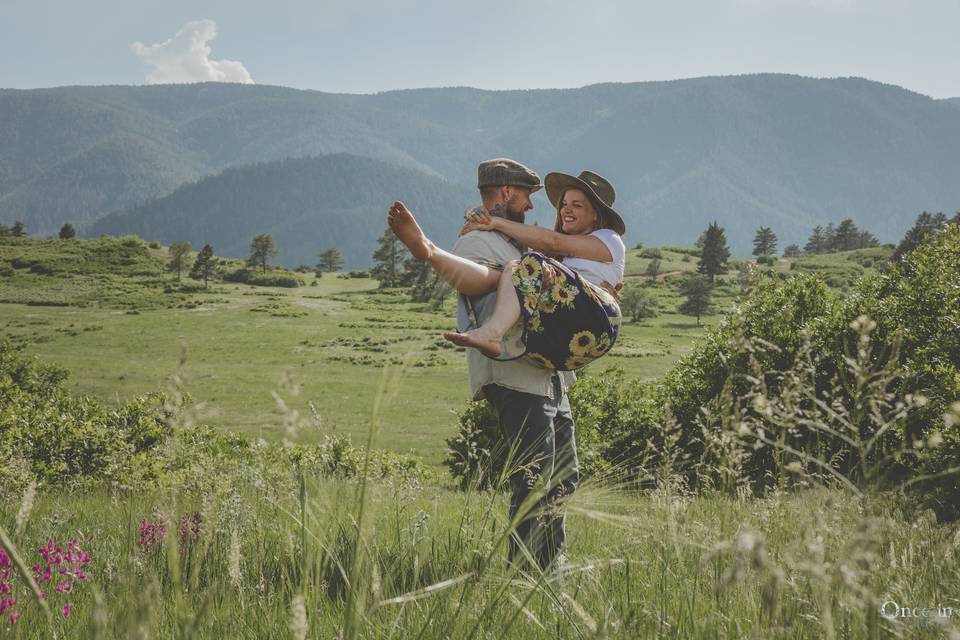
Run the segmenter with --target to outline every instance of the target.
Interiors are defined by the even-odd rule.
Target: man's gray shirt
[[[478,400],[483,398],[482,386],[489,384],[495,384],[512,389],[545,397],[553,397],[553,386],[551,380],[554,371],[536,366],[524,358],[507,361],[499,361],[485,357],[477,349],[467,348],[468,369],[473,398]],[[454,245],[453,254],[489,267],[503,268],[507,263],[520,257],[520,250],[503,235],[493,231],[474,231],[461,236]],[[494,308],[497,295],[496,290],[483,296],[469,297],[478,322],[482,324],[491,314]],[[466,296],[458,294],[457,315],[458,331],[462,332],[475,327],[466,303]],[[576,376],[571,372],[558,372],[564,391],[574,382]]]

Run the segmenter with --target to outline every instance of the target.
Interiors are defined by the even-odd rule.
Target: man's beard
[[[525,212],[513,210],[508,203],[499,203],[492,208],[489,212],[491,216],[503,218],[514,222],[523,223],[525,222]]]

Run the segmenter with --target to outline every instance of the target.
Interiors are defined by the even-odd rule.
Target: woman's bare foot
[[[413,215],[401,201],[395,201],[388,211],[388,225],[396,236],[409,250],[415,259],[428,260],[433,256],[435,248],[433,244],[425,235],[417,223]]]
[[[448,332],[443,333],[443,337],[449,341],[460,346],[476,348],[487,357],[498,358],[502,353],[501,337],[484,335],[482,330],[475,330],[464,333]]]

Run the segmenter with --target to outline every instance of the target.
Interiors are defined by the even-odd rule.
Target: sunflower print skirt
[[[608,352],[618,336],[621,320],[621,312],[614,298],[606,291],[592,284],[562,263],[537,252],[530,252],[523,255],[512,271],[512,283],[519,299],[523,326],[523,340],[526,346],[525,358],[537,365],[547,369],[572,370],[582,367]],[[544,264],[549,264],[557,275],[550,284],[544,281]]]

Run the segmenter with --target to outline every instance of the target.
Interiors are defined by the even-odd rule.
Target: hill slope
[[[475,192],[417,170],[358,156],[339,154],[319,157],[278,161],[231,169],[180,188],[168,196],[122,213],[111,214],[91,226],[88,235],[133,233],[167,243],[188,239],[196,250],[209,242],[220,256],[247,257],[251,239],[258,233],[272,233],[279,250],[278,261],[284,265],[314,264],[321,249],[336,245],[342,252],[348,267],[368,267],[378,237],[385,231],[386,210],[392,200],[400,197],[413,209],[425,230],[444,246],[452,243],[461,225],[463,209],[476,199]]]
[[[619,208],[628,224],[627,243],[690,243],[714,218],[726,227],[734,252],[747,254],[755,228],[772,225],[782,244],[804,241],[814,225],[849,217],[885,241],[897,241],[921,209],[950,211],[960,206],[960,183],[953,174],[960,163],[960,112],[953,101],[934,99],[893,86],[857,79],[820,80],[786,75],[755,75],[625,84],[607,84],[567,90],[486,91],[464,88],[410,90],[371,95],[341,95],[264,86],[206,84],[140,87],[74,87],[28,91],[0,91],[0,223],[25,218],[32,233],[53,233],[62,221],[84,222],[172,191],[177,184],[242,164],[342,152],[382,159],[472,187],[477,161],[497,155],[512,155],[541,171],[577,172],[588,166],[615,181]],[[110,153],[110,139],[126,151]]]

